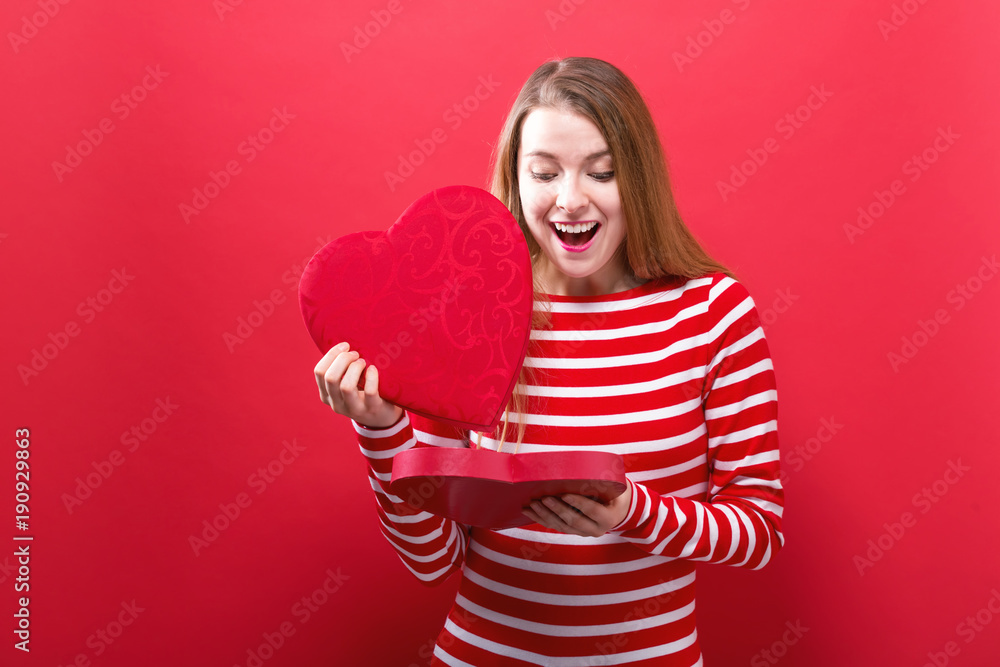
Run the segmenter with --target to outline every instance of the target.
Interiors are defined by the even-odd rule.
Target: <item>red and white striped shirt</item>
[[[575,448],[622,454],[633,499],[625,521],[600,538],[577,537],[533,525],[497,531],[470,528],[414,508],[388,492],[393,455],[413,446],[469,446],[470,432],[407,413],[399,423],[389,429],[368,429],[355,424],[378,504],[383,533],[415,576],[427,584],[440,583],[456,570],[463,572],[458,594],[435,648],[433,665],[541,665],[579,667],[583,665],[690,666],[703,663],[695,625],[695,562],[710,562],[757,569],[768,563],[784,542],[781,530],[783,493],[779,478],[775,378],[767,345],[752,298],[739,282],[719,273],[681,282],[650,281],[629,291],[593,297],[550,296],[549,308],[551,328],[533,331],[525,363],[534,372],[526,411],[511,418],[528,424],[519,452]],[[496,449],[499,441],[483,436],[482,446]]]

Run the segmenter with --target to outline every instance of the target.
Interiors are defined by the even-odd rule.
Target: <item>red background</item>
[[[408,574],[381,536],[352,429],[318,400],[311,369],[319,357],[303,326],[295,299],[297,275],[320,243],[352,231],[386,228],[409,202],[436,186],[487,183],[489,152],[518,88],[538,64],[553,57],[588,54],[615,62],[635,80],[651,105],[668,153],[679,207],[692,229],[749,287],[765,320],[779,380],[783,465],[787,476],[786,549],[760,573],[708,566],[701,569],[699,620],[707,664],[861,665],[990,664],[1000,652],[1000,621],[987,605],[1000,586],[997,444],[999,280],[988,262],[997,254],[998,5],[986,2],[635,2],[407,2],[317,2],[69,2],[10,0],[0,11],[3,156],[0,273],[4,340],[0,527],[0,663],[67,666],[81,654],[94,665],[246,665],[266,633],[295,628],[265,665],[423,665],[456,583],[428,591]],[[13,650],[14,534],[31,534],[31,655]],[[30,531],[14,529],[14,429],[31,429]],[[251,503],[196,556],[189,540],[242,492]],[[232,161],[237,172],[189,222],[179,209]],[[69,172],[57,174],[56,163],[107,118],[114,128]],[[117,450],[118,465],[84,501],[67,506],[66,497]],[[766,161],[724,198],[718,186],[771,139]],[[240,144],[269,124],[275,110],[289,116],[251,162]],[[263,489],[254,472],[279,458],[286,440],[303,449]],[[94,633],[107,629],[132,600],[143,611],[108,645]],[[295,605],[321,588],[330,570],[336,591],[305,620]],[[844,228],[891,198],[895,200],[859,236]],[[419,146],[414,170],[391,188],[385,177]],[[792,134],[780,120],[809,101],[813,86],[830,96],[803,109]],[[264,312],[244,342],[231,342],[257,301]],[[143,422],[152,433],[131,452],[120,437]],[[122,100],[146,77],[148,87],[126,118]],[[52,357],[37,374],[24,374],[36,350]],[[918,173],[907,162],[926,151],[933,163]],[[178,406],[158,424],[157,398]],[[87,298],[104,299],[101,312],[87,310]],[[115,270],[132,276],[122,290]]]

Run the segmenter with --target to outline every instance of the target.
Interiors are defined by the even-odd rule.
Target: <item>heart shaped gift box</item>
[[[522,232],[508,209],[488,192],[469,186],[449,186],[432,191],[413,202],[386,232],[358,232],[336,239],[322,248],[307,265],[300,280],[300,305],[309,332],[322,353],[343,340],[379,370],[380,396],[412,412],[477,430],[491,430],[499,422],[523,363],[529,335],[533,293],[530,257]]]
[[[420,447],[400,452],[394,459],[390,490],[412,507],[446,517],[468,525],[493,529],[511,528],[532,523],[521,512],[532,500],[571,493],[588,496],[605,504],[625,491],[624,462],[619,455],[601,451],[552,451],[508,454],[480,448]]]
[[[307,328],[322,353],[343,340],[379,369],[380,396],[414,413],[474,430],[492,431],[502,416],[523,363],[529,337],[533,294],[530,258],[522,232],[507,207],[486,191],[468,186],[450,186],[430,192],[413,202],[387,231],[353,233],[328,243],[310,260],[299,282],[300,305]],[[607,502],[625,490],[624,466],[620,456],[603,452],[567,451],[509,454],[484,449],[417,447],[394,456],[391,489],[416,507],[474,526],[504,528],[530,523],[520,512],[531,499],[577,492]]]

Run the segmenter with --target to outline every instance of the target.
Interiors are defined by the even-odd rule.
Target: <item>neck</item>
[[[609,266],[588,276],[579,277],[569,276],[554,268],[541,257],[534,267],[539,289],[544,293],[558,296],[581,297],[600,296],[625,291],[642,285],[645,281],[634,277],[622,268]]]

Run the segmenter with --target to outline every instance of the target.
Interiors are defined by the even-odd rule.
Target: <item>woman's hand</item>
[[[605,505],[585,496],[574,494],[567,494],[560,497],[549,496],[532,502],[529,508],[524,509],[523,514],[539,524],[560,532],[581,536],[600,537],[619,524],[626,518],[631,501],[631,485],[627,485],[626,491]]]
[[[364,426],[375,428],[385,428],[393,425],[403,417],[403,410],[398,406],[383,399],[378,393],[378,370],[370,365],[365,372],[366,362],[358,352],[350,350],[348,343],[342,342],[332,347],[315,367],[314,371],[322,402],[332,407],[334,411],[351,419]],[[362,385],[361,376],[364,370],[365,376]]]

